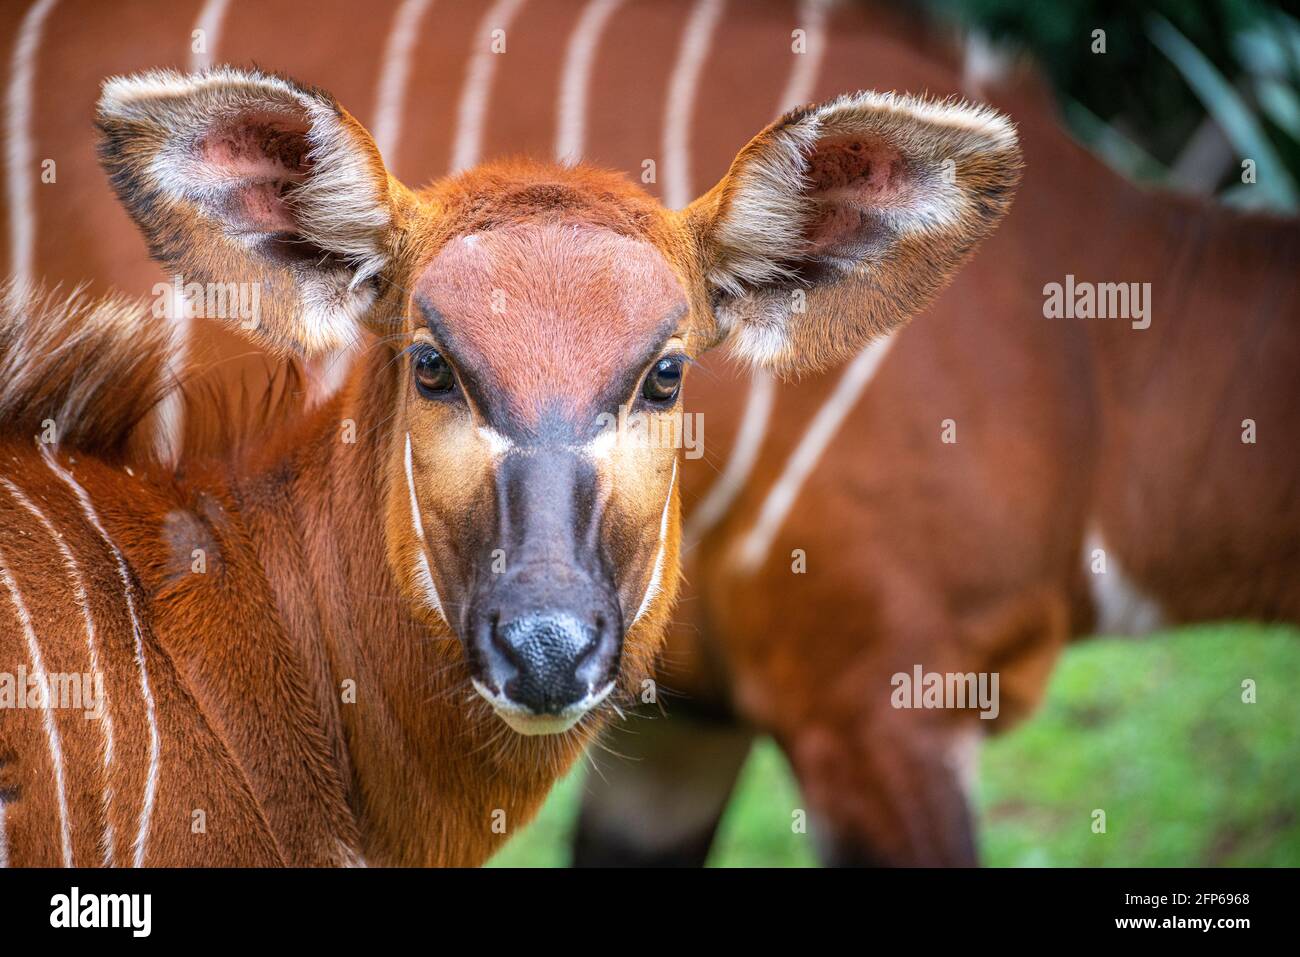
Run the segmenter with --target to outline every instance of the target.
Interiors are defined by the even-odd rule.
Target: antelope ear
[[[389,179],[375,144],[363,127],[328,95],[261,72],[220,68],[192,75],[158,71],[107,80],[99,99],[100,158],[120,199],[145,236],[152,255],[187,283],[249,283],[257,292],[254,334],[274,348],[313,354],[350,344],[378,302],[378,276],[388,263],[394,243],[393,193],[402,187]],[[249,329],[249,316],[236,317]]]
[[[784,374],[813,370],[848,358],[870,341],[893,330],[930,301],[979,242],[988,235],[1009,207],[1022,167],[1016,132],[1007,118],[985,107],[866,92],[791,111],[758,135],[737,156],[725,178],[684,212],[699,240],[720,337],[729,336],[738,354]]]

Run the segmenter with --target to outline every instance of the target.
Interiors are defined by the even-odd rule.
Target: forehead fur
[[[521,426],[532,426],[551,414],[579,426],[613,403],[621,403],[655,350],[686,319],[686,296],[663,254],[653,244],[598,224],[547,219],[520,222],[456,238],[446,244],[417,280],[416,300],[433,316],[434,332],[479,392],[479,398]]]
[[[565,166],[522,159],[488,163],[443,181],[422,197],[437,206],[437,217],[444,235],[467,235],[527,221],[566,220],[602,227],[624,236],[640,238],[666,249],[675,246],[685,234],[680,225],[656,200],[621,174],[584,165]]]

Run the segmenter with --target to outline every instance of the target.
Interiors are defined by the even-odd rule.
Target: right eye
[[[414,362],[414,378],[418,390],[426,398],[434,398],[447,394],[455,388],[455,378],[450,365],[443,355],[433,348],[423,348],[416,354]]]
[[[657,361],[646,376],[642,386],[642,397],[653,403],[663,405],[675,399],[679,392],[682,379],[682,360],[675,356],[668,356]]]

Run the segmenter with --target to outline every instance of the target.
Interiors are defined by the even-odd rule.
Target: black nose
[[[505,567],[479,576],[470,602],[465,604],[463,633],[473,675],[499,709],[556,717],[606,691],[617,674],[623,639],[622,615],[618,592],[602,547],[594,465],[571,451],[540,446],[526,454],[506,455],[496,473],[496,540],[490,544],[509,557]]]
[[[539,715],[556,715],[599,690],[606,682],[608,656],[600,653],[607,622],[598,615],[592,624],[587,624],[566,613],[534,613],[504,623],[492,616],[487,662],[489,675],[506,699]]]

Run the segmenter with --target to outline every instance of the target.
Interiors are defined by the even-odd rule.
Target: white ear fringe
[[[380,239],[392,223],[385,176],[372,144],[358,141],[342,121],[337,103],[323,94],[303,89],[274,75],[222,66],[199,73],[183,74],[168,69],[106,79],[99,102],[100,114],[109,118],[146,121],[182,135],[200,130],[216,116],[227,116],[242,110],[259,108],[299,114],[309,125],[308,139],[313,172],[293,199],[306,238],[346,259],[353,271],[347,288],[354,289],[387,266],[387,253]],[[205,193],[202,185],[182,178],[178,170],[193,171],[194,162],[166,148],[160,150],[151,170],[157,183],[176,199],[192,199]]]
[[[738,297],[744,290],[789,278],[782,264],[798,258],[803,249],[806,226],[818,210],[805,199],[810,157],[819,138],[862,133],[881,135],[895,142],[907,156],[927,162],[942,162],[946,145],[951,147],[954,159],[978,149],[996,152],[1016,149],[1017,135],[1009,119],[990,108],[957,100],[934,100],[914,96],[866,91],[841,96],[800,115],[797,110],[776,124],[757,155],[746,157],[742,167],[732,171],[737,180],[729,206],[722,212],[713,234],[720,250],[708,279],[725,293]],[[965,200],[958,186],[935,180],[936,193],[919,208],[889,211],[890,224],[902,232],[950,225],[964,213]]]

